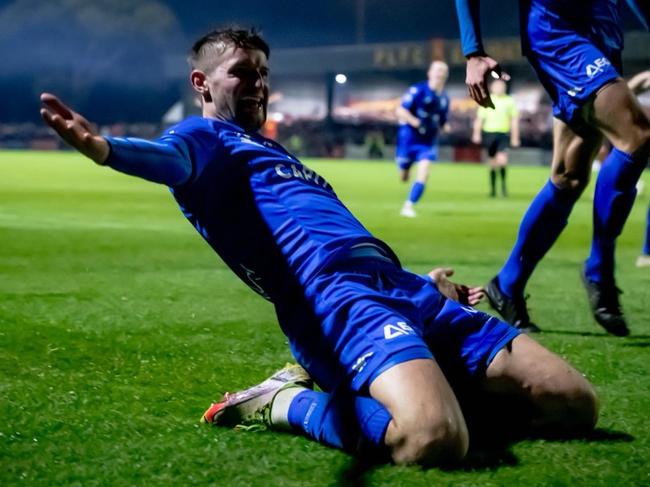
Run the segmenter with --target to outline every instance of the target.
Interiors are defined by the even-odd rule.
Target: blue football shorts
[[[438,144],[437,137],[429,137],[418,134],[411,127],[403,126],[399,126],[396,151],[396,163],[400,169],[409,169],[413,163],[423,160],[438,161]]]
[[[295,357],[323,390],[330,391],[342,388],[364,393],[375,378],[384,371],[398,364],[415,359],[435,359],[451,384],[456,380],[480,379],[496,354],[519,334],[518,330],[494,317],[445,298],[428,279],[404,270],[394,263],[371,258],[355,258],[336,264],[319,275],[304,289],[310,312],[296,314],[290,319],[281,321]]]
[[[590,30],[574,25],[575,21],[568,20],[549,10],[532,7],[528,14],[527,30],[525,34],[526,54],[540,81],[553,100],[553,115],[569,124],[576,122],[576,116],[583,104],[603,86],[621,76],[622,69],[621,58],[621,50],[607,45],[604,39],[611,39],[620,28],[616,20],[602,15]]]

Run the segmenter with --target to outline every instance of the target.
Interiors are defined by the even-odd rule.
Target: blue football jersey
[[[407,127],[411,128],[416,139],[421,138],[434,139],[447,121],[449,106],[449,98],[445,91],[437,93],[429,87],[428,82],[424,81],[414,85],[406,92],[402,98],[401,106],[407,110],[421,121],[421,127],[416,129],[405,123],[401,123],[401,127]]]
[[[304,286],[325,266],[345,254],[346,250],[359,243],[368,242],[378,246],[396,260],[391,250],[379,240],[375,239],[341,202],[328,182],[285,150],[282,146],[257,134],[247,132],[232,123],[198,117],[191,117],[166,131],[159,141],[184,147],[192,163],[192,173],[187,181],[170,189],[184,214],[208,243],[243,281],[264,297],[275,302],[291,297],[286,289],[295,289],[296,284]]]

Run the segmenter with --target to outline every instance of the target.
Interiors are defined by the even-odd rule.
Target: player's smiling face
[[[261,51],[253,49],[245,49],[229,47],[219,57],[218,63],[211,72],[206,73],[206,81],[214,113],[207,113],[204,105],[204,116],[213,116],[219,119],[235,122],[247,131],[255,131],[260,129],[266,121],[268,98],[268,76],[269,72],[267,56]]]

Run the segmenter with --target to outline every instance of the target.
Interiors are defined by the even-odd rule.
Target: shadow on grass
[[[646,341],[644,342],[640,342],[624,343],[623,346],[626,347],[631,347],[646,348],[650,347],[650,341]]]
[[[528,441],[541,440],[557,442],[608,443],[628,443],[634,441],[634,436],[623,432],[599,428],[582,436],[566,437],[547,435],[534,435],[518,434],[514,432],[506,436],[493,436],[489,439],[483,436],[486,432],[479,433],[465,459],[457,465],[442,467],[441,470],[448,471],[463,471],[494,470],[504,467],[513,467],[519,465],[519,459],[509,450],[512,445],[521,441]],[[339,473],[335,485],[343,487],[358,487],[368,485],[369,481],[368,476],[375,468],[387,465],[389,462],[378,459],[352,457],[349,462]]]
[[[572,441],[595,442],[604,442],[602,443],[613,442],[628,443],[634,441],[634,436],[624,432],[609,430],[598,428],[582,437],[574,438],[564,438],[562,439],[556,438],[556,441]]]
[[[364,458],[352,457],[349,462],[339,473],[335,485],[343,487],[362,487],[368,484],[368,474],[377,467],[388,464],[386,462],[382,462],[368,458]]]
[[[626,443],[634,441],[634,436],[624,432],[608,430],[599,428],[583,435],[566,436],[549,434],[533,434],[520,430],[510,430],[506,432],[490,426],[474,432],[473,444],[467,456],[462,463],[452,468],[448,468],[444,470],[462,470],[466,471],[479,470],[493,470],[503,467],[510,467],[519,465],[519,460],[510,450],[511,446],[522,441],[529,441],[542,440],[550,442],[568,443],[572,442],[587,443],[595,442],[600,443]]]
[[[574,442],[589,443],[628,443],[634,441],[634,436],[624,432],[599,428],[584,435],[570,437],[554,435],[533,435],[511,430],[505,434],[496,435],[494,429],[483,429],[475,433],[470,450],[467,456],[461,463],[451,466],[440,467],[445,471],[463,471],[494,470],[504,467],[513,467],[519,465],[519,460],[509,449],[516,442],[541,440],[564,443]],[[335,485],[343,487],[356,487],[368,485],[368,476],[375,468],[387,465],[389,461],[376,458],[369,458],[351,457],[349,462],[339,473]]]

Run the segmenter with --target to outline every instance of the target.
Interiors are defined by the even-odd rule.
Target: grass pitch
[[[648,485],[650,481],[650,271],[633,267],[641,246],[647,199],[638,200],[618,245],[618,277],[633,336],[623,339],[607,336],[590,318],[578,272],[589,246],[591,230],[590,189],[577,204],[566,231],[537,270],[528,287],[532,318],[546,331],[537,338],[586,373],[601,394],[602,410],[598,433],[591,439],[559,442],[532,440],[521,441],[454,471],[387,466],[365,469],[348,456],[297,436],[270,432],[244,433],[197,424],[202,411],[223,392],[254,384],[292,358],[269,304],[258,298],[232,275],[183,218],[166,189],[98,167],[74,153],[0,152],[0,485],[135,485],[444,485]],[[408,268],[424,272],[435,264],[454,265],[459,281],[484,284],[500,268],[513,242],[522,213],[549,173],[546,168],[510,167],[510,198],[487,199],[487,175],[484,166],[436,164],[416,220],[401,219],[397,212],[406,193],[391,164],[344,161],[307,161],[333,184],[342,200],[378,236],[391,244]]]

